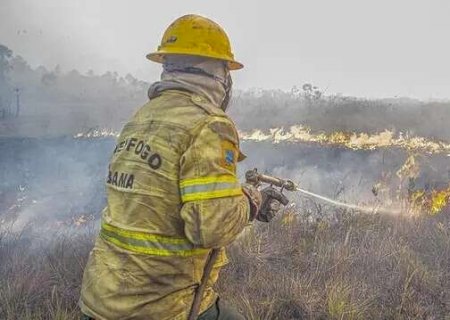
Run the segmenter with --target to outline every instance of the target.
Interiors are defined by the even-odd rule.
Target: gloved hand
[[[285,207],[289,202],[288,198],[278,190],[272,187],[267,187],[261,191],[262,199],[262,204],[259,213],[256,218],[258,221],[265,222],[270,222],[275,216],[279,212],[282,203]]]
[[[289,202],[286,196],[276,189],[272,187],[268,187],[260,191],[255,187],[251,184],[245,183],[247,184],[243,184],[243,191],[249,200],[250,206],[251,207],[250,214],[250,221],[254,220],[255,218],[259,221],[266,222],[270,222],[280,209],[282,204],[286,206]]]
[[[250,207],[250,216],[249,221],[253,221],[258,214],[260,210],[262,203],[262,195],[260,191],[253,185],[248,183],[244,183],[243,185],[242,183],[242,189],[244,193],[247,197],[249,201]]]

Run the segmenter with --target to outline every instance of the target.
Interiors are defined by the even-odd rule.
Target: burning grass
[[[316,143],[322,145],[338,146],[348,148],[354,150],[373,150],[381,148],[398,148],[407,150],[410,152],[417,152],[429,154],[450,154],[450,144],[443,141],[433,140],[422,137],[410,136],[407,134],[400,133],[396,136],[393,131],[387,130],[374,134],[351,132],[344,132],[338,131],[330,133],[321,132],[313,133],[309,128],[302,125],[295,125],[286,130],[283,128],[275,128],[271,129],[266,133],[258,129],[254,130],[249,133],[242,132],[240,135],[242,140],[255,141],[269,141],[275,143],[285,142],[300,143]]]
[[[391,130],[386,129],[382,132],[371,134],[363,132],[349,132],[337,131],[329,133],[321,132],[312,132],[311,129],[303,125],[293,125],[287,130],[282,127],[269,129],[266,133],[259,129],[255,129],[250,132],[240,132],[240,137],[242,141],[250,141],[257,142],[268,141],[272,143],[279,143],[283,142],[296,143],[311,143],[326,146],[344,147],[353,150],[374,150],[382,148],[397,148],[406,150],[409,152],[415,152],[429,154],[446,154],[450,156],[450,144],[441,140],[435,140],[417,136],[412,136],[401,132],[397,135]],[[95,138],[118,137],[120,133],[108,128],[93,128],[85,132],[81,132],[74,135],[74,139],[90,139]]]
[[[225,268],[218,284],[218,290],[223,298],[232,302],[250,319],[446,319],[450,313],[450,213],[448,209],[437,216],[418,216],[410,217],[357,214],[345,211],[324,212],[335,218],[306,222],[302,215],[288,210],[270,224],[257,224],[246,230],[229,251],[230,264]],[[78,319],[77,302],[84,265],[93,243],[95,232],[90,229],[95,222],[90,221],[83,226],[87,232],[81,233],[78,226],[72,233],[68,227],[61,232],[54,232],[51,242],[35,229],[25,229],[20,233],[12,233],[6,224],[0,225],[0,319]]]

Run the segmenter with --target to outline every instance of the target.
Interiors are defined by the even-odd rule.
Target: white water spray
[[[297,187],[295,190],[305,195],[321,200],[339,207],[342,207],[357,210],[366,213],[371,213],[371,214],[375,213],[394,214],[398,214],[401,212],[398,210],[393,210],[382,208],[371,207],[367,207],[359,206],[354,204],[350,204],[334,200],[329,198]]]
[[[395,210],[384,208],[377,207],[373,206],[361,206],[353,204],[344,203],[309,191],[301,188],[296,185],[292,180],[287,180],[272,176],[258,173],[257,169],[256,169],[246,171],[246,182],[255,186],[265,183],[270,185],[279,187],[283,190],[293,191],[297,191],[307,196],[322,200],[335,206],[356,210],[361,212],[373,214],[374,213],[395,214],[399,214],[402,212],[399,210]]]

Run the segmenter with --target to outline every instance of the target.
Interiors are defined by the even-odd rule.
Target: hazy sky
[[[203,14],[220,23],[230,36],[236,57],[245,64],[245,69],[235,73],[236,88],[259,87],[289,89],[294,85],[312,82],[328,92],[371,97],[404,96],[423,98],[450,98],[450,0],[282,0],[270,1],[244,0],[240,1],[146,0],[0,0],[0,41],[22,56],[34,66],[41,64],[51,68],[59,63],[66,71],[75,68],[83,72],[92,69],[98,74],[108,70],[115,70],[122,74],[130,73],[149,82],[157,79],[160,67],[146,60],[145,54],[156,49],[165,28],[177,17],[189,13]]]

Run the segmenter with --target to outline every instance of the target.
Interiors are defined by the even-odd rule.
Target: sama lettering
[[[121,173],[117,172],[117,171],[113,173],[114,172],[109,171],[108,176],[107,183],[114,186],[127,189],[132,189],[133,187],[134,179],[134,175],[132,174],[125,173],[121,172]]]
[[[150,168],[156,170],[160,168],[162,164],[162,160],[161,156],[157,153],[152,151],[150,145],[146,144],[143,140],[139,140],[133,137],[124,140],[117,144],[114,150],[114,154],[124,151],[130,152],[131,151],[137,156],[138,156],[148,164]]]

